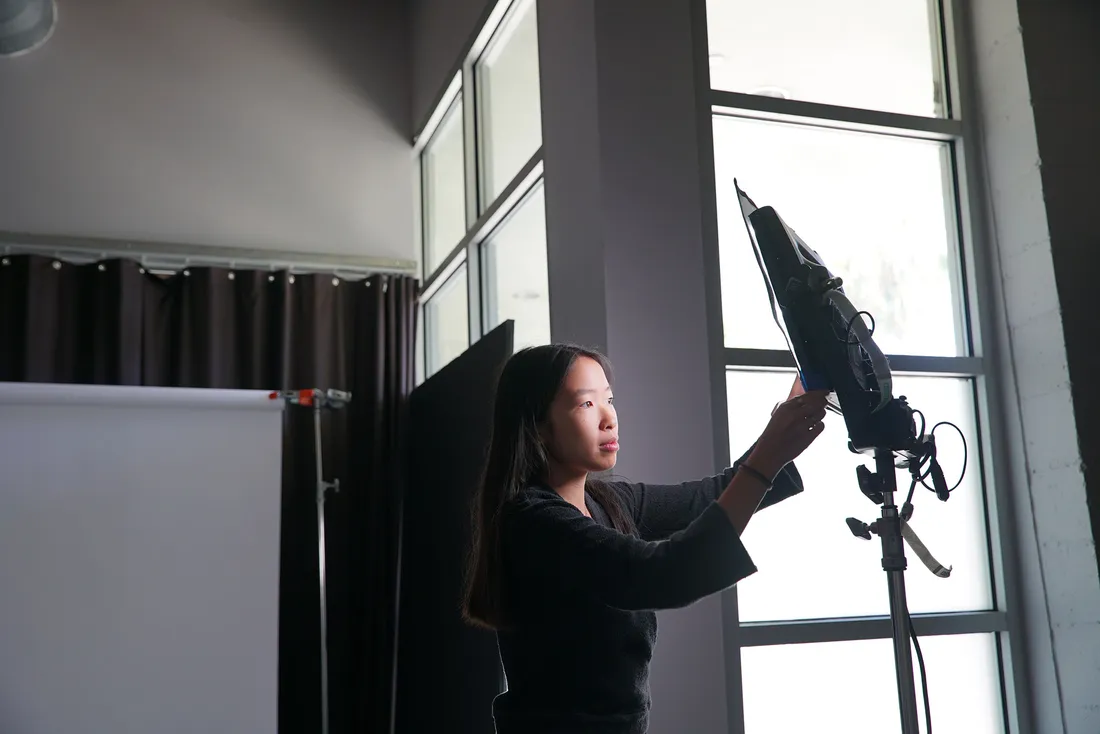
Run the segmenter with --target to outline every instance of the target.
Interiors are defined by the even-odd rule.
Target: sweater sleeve
[[[751,447],[735,463],[720,474],[699,480],[673,485],[665,485],[638,483],[619,483],[620,490],[629,493],[635,512],[635,522],[642,537],[651,540],[659,540],[685,528],[722,494],[736,473],[738,467],[752,451]],[[782,469],[759,505],[758,510],[766,508],[803,491],[802,479],[795,465],[791,463]]]
[[[505,559],[512,573],[529,582],[588,597],[609,606],[630,611],[680,608],[722,590],[757,571],[737,532],[720,506],[714,502],[684,529],[661,541],[647,541],[600,525],[551,492],[531,491],[512,503],[504,516],[503,533]]]

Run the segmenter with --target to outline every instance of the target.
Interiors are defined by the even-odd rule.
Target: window
[[[930,421],[956,423],[966,440],[966,476],[946,504],[918,484],[911,526],[938,561],[953,568],[949,579],[935,577],[906,545],[909,612],[919,619],[936,731],[1005,732],[1001,636],[1009,630],[988,500],[995,496],[994,477],[983,464],[984,368],[976,311],[965,203],[966,173],[959,164],[965,141],[958,90],[950,86],[955,40],[936,0],[842,0],[826,5],[809,0],[781,0],[763,5],[737,0],[707,0],[713,142],[726,371],[726,401],[731,459],[741,455],[760,434],[775,403],[785,398],[793,377],[793,361],[774,315],[737,200],[734,179],[759,206],[773,206],[839,277],[851,302],[874,317],[874,340],[891,357],[895,395],[902,395]],[[741,646],[740,696],[747,734],[781,730],[846,730],[855,716],[889,732],[899,728],[889,624],[889,592],[878,535],[871,542],[852,536],[846,517],[872,522],[881,510],[860,492],[855,468],[871,459],[850,453],[843,418],[828,416],[825,433],[797,462],[807,488],[801,496],[760,513],[746,529],[745,541],[762,571],[736,586],[736,615],[726,615],[729,636]],[[963,466],[963,441],[949,426],[936,429],[938,458],[951,485]],[[784,706],[775,692],[795,688],[812,697],[796,707]],[[886,681],[875,696],[851,680]],[[908,490],[907,476],[899,471],[899,505]]]
[[[707,0],[712,89],[770,96],[825,104],[926,116],[943,116],[945,110],[941,64],[939,15],[928,0],[834,0],[827,3],[808,0],[771,0],[763,4],[746,0]]]
[[[484,271],[486,275],[486,329],[490,330],[507,319],[515,319],[515,348],[550,343],[550,322],[546,249],[545,203],[543,189],[540,183],[526,199],[519,203],[513,213],[484,243]]]
[[[431,273],[442,263],[466,233],[466,209],[462,99],[458,95],[450,107],[422,155],[424,251],[425,274]]]
[[[796,501],[779,505],[759,514],[745,530],[744,540],[760,564],[767,564],[767,573],[756,574],[738,584],[738,613],[742,622],[855,617],[889,614],[886,575],[881,568],[881,545],[853,537],[844,520],[852,516],[870,523],[880,511],[859,489],[854,468],[865,461],[847,451],[847,434],[842,417],[829,415],[825,432],[796,462],[807,489]],[[932,493],[918,485],[911,526],[941,563],[955,567],[947,580],[932,575],[907,548],[911,568],[905,576],[910,613],[961,612],[991,610],[992,601],[981,478],[972,458],[964,479],[947,503],[939,502]],[[793,379],[793,371],[727,370],[731,456],[740,456],[762,432],[774,404],[786,396]],[[921,377],[897,376],[895,388],[928,415],[953,420],[963,431],[969,448],[977,445],[971,378]],[[949,484],[954,484],[962,467],[962,444],[955,432],[936,430],[939,458]],[[798,538],[799,551],[791,552],[791,537]]]
[[[536,7],[534,0],[521,0],[514,4],[474,70],[479,104],[479,138],[481,145],[481,177],[482,203],[485,208],[503,192],[506,187],[541,146],[541,118]]]
[[[426,302],[424,310],[425,322],[425,334],[427,343],[425,368],[428,376],[436,372],[464,351],[469,345],[469,322],[467,268],[463,263]]]
[[[771,734],[779,732],[815,732],[827,734],[863,731],[879,734],[900,734],[899,704],[891,686],[895,677],[892,645],[889,639],[864,640],[746,648],[742,650],[746,734]],[[929,673],[928,681],[934,727],[936,734],[999,734],[1003,732],[996,644],[992,634],[927,637],[920,642]],[[918,699],[919,731],[927,731],[923,707]],[[791,705],[791,691],[797,691],[798,705]]]
[[[892,135],[860,133],[720,115],[713,122],[723,281],[723,312],[727,346],[785,350],[785,342],[772,317],[763,278],[742,276],[758,269],[735,193],[733,178],[758,204],[773,203],[787,223],[825,259],[831,271],[843,278],[845,291],[856,306],[874,316],[876,344],[889,353],[955,356],[969,353],[963,320],[962,287],[953,206],[955,191],[948,187],[951,162],[948,143]]]
[[[534,0],[499,0],[463,61],[461,72],[453,79],[436,110],[418,137],[421,180],[421,236],[424,286],[422,291],[424,368],[418,379],[424,379],[505,319],[515,320],[516,347],[550,341],[545,214],[542,186],[542,143],[536,7]],[[454,271],[455,263],[461,261],[461,271]]]

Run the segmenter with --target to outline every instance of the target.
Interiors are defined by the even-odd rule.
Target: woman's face
[[[580,357],[574,363],[567,374],[563,384],[549,410],[547,424],[543,429],[543,439],[546,444],[551,461],[568,470],[590,472],[607,471],[615,466],[618,449],[618,426],[611,388],[603,369],[597,361],[587,357]]]

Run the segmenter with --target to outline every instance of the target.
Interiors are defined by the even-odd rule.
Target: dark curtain
[[[349,408],[323,414],[323,468],[326,479],[339,478],[340,490],[326,498],[330,720],[332,734],[389,731],[393,676],[398,510],[402,478],[401,441],[414,374],[417,282],[409,277],[375,276],[360,282],[325,276],[196,267],[166,278],[148,273],[134,261],[116,260],[80,265],[27,255],[4,257],[0,266],[0,380],[250,389],[336,388],[353,393]],[[280,617],[279,728],[285,734],[320,730],[320,647],[315,474],[312,413],[304,407],[287,409],[283,465]]]

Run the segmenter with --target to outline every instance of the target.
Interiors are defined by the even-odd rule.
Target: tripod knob
[[[876,474],[872,472],[864,465],[858,465],[856,469],[858,485],[865,496],[876,504],[883,505],[884,499],[882,491],[882,483],[880,477]]]
[[[871,540],[871,529],[869,525],[853,517],[846,518],[846,523],[854,536],[863,538],[867,540]]]

